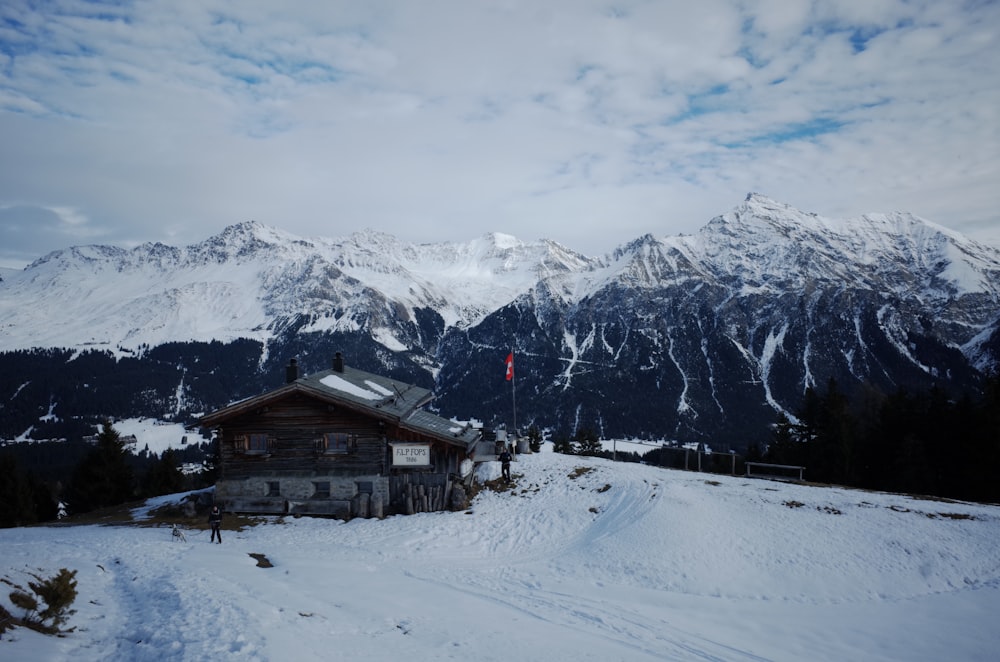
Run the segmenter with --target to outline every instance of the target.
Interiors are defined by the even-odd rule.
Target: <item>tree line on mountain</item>
[[[104,418],[121,419],[136,417],[162,418],[169,411],[178,422],[192,422],[195,414],[265,390],[268,375],[258,370],[263,348],[259,341],[241,339],[230,342],[176,342],[130,350],[119,348],[117,355],[107,350],[34,349],[0,352],[0,439],[13,439],[25,436],[35,440],[76,439],[91,434]]]
[[[0,528],[20,526],[55,520],[66,514],[77,515],[139,499],[203,488],[215,483],[214,447],[207,443],[193,444],[181,450],[168,449],[159,455],[149,453],[148,448],[137,455],[110,422],[105,422],[94,443],[79,441],[16,443],[0,448]],[[187,475],[180,470],[185,463],[200,463],[203,471]]]

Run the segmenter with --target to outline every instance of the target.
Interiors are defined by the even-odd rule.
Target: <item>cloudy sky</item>
[[[659,236],[692,232],[754,191],[826,217],[906,210],[1000,247],[1000,3],[990,0],[765,0],[540,0],[471,1],[139,0],[5,0],[0,6],[0,266],[21,266],[51,250],[81,244],[196,243],[235,223],[252,219],[304,236],[339,237],[368,226],[413,241],[467,240],[495,230],[527,240],[550,238],[589,255],[600,255],[646,232]]]

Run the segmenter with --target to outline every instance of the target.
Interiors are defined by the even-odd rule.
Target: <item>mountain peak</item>
[[[228,226],[217,236],[228,243],[235,244],[261,243],[271,245],[299,239],[297,236],[267,225],[255,220],[250,220]]]
[[[218,234],[190,248],[193,256],[206,258],[220,263],[235,259],[240,260],[249,258],[263,251],[276,247],[284,247],[304,240],[297,236],[261,223],[255,220],[250,220],[227,226]]]
[[[806,223],[811,224],[818,218],[816,214],[804,212],[788,204],[774,199],[759,193],[751,192],[746,197],[742,203],[735,208],[733,212],[738,218],[743,219],[747,217],[752,217],[770,221],[791,221],[798,224]]]
[[[743,203],[771,204],[771,205],[782,204],[769,197],[760,193],[754,192],[748,192]]]
[[[523,243],[513,235],[497,232],[492,232],[487,234],[484,238],[491,243],[495,248],[503,250],[516,248],[522,245]]]

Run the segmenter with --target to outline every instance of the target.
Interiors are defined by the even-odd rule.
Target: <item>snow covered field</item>
[[[78,629],[64,638],[45,637],[19,627],[0,640],[0,660],[142,661],[147,660],[601,660],[831,660],[996,660],[1000,645],[1000,507],[915,499],[901,496],[676,471],[554,454],[546,450],[518,458],[513,492],[482,492],[468,513],[439,513],[346,522],[304,518],[275,519],[237,533],[226,532],[223,545],[209,544],[207,531],[187,530],[188,543],[173,543],[166,528],[80,526],[0,529],[0,575],[23,585],[31,571],[50,577],[61,567],[78,570],[77,612],[68,623]],[[250,553],[264,554],[275,567],[259,568]]]
[[[182,440],[186,439],[187,444],[195,445],[210,441],[195,430],[186,430],[183,424],[177,423],[166,423],[154,419],[144,418],[131,418],[112,422],[114,427],[122,436],[134,435],[138,440],[136,452],[140,452],[147,448],[153,454],[160,455],[169,448],[179,450],[185,448]]]

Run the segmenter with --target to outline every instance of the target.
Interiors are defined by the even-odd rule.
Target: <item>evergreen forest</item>
[[[193,444],[181,450],[169,449],[158,455],[143,451],[136,454],[109,421],[105,422],[94,441],[73,440],[30,443],[19,442],[0,447],[0,528],[21,526],[52,521],[64,515],[77,515],[150,497],[203,488],[215,484],[215,444]],[[183,465],[200,465],[200,471],[189,473],[182,472]]]

